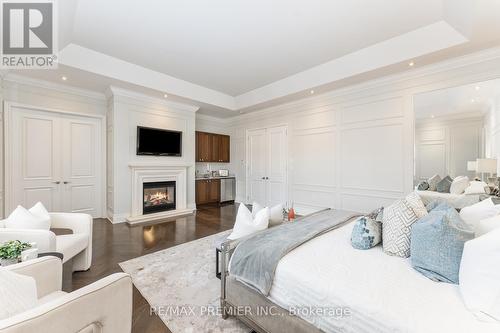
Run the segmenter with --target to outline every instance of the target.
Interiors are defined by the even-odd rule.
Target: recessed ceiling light
[[[471,99],[471,103],[475,103],[475,99]]]
[[[480,90],[480,86],[476,86],[475,89],[476,91]]]
[[[239,114],[243,114],[244,112],[243,111],[239,111]]]
[[[412,61],[408,63],[409,68],[410,67],[412,67],[416,64]]]
[[[68,80],[67,79],[67,77],[66,76],[62,76],[61,80],[62,79],[64,81]]]
[[[166,94],[164,94],[164,98],[168,98],[168,95]]]
[[[314,90],[310,90],[310,93],[311,95],[315,93],[315,91]]]
[[[435,115],[431,115],[432,120],[434,117],[435,119]]]

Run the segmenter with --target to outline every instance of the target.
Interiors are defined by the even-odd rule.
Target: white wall
[[[403,196],[412,190],[414,170],[414,123],[413,96],[419,93],[487,80],[500,77],[500,55],[474,55],[388,77],[297,101],[239,116],[226,122],[232,129],[232,149],[240,153],[243,167],[237,171],[237,192],[241,199],[247,202],[245,184],[245,137],[247,129],[252,129],[287,124],[289,128],[289,199],[293,200],[298,211],[305,212],[325,207],[362,211],[366,211],[391,202]]]
[[[485,156],[500,159],[500,90],[497,96],[491,100],[489,111],[484,118],[485,145]],[[497,173],[500,174],[500,163],[498,167]]]
[[[187,189],[187,207],[195,209],[195,113],[197,108],[150,98],[123,90],[112,88],[109,95],[108,116],[108,182],[107,186],[108,206],[108,216],[113,223],[124,222],[130,216],[131,202],[131,176],[130,163],[138,163],[178,165],[188,166]],[[137,126],[142,126],[172,130],[182,131],[182,157],[153,156],[136,156]]]
[[[438,173],[442,177],[449,175],[453,178],[462,175],[466,175],[471,179],[475,177],[475,172],[467,171],[467,161],[473,161],[484,156],[483,123],[483,117],[479,115],[472,118],[452,118],[448,117],[422,120],[418,121],[416,125],[415,162],[416,169],[415,177],[416,183],[420,180],[425,180]]]

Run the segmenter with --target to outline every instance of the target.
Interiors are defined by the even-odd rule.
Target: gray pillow
[[[418,190],[423,191],[429,190],[429,186],[430,187],[428,182],[427,181],[423,181],[419,183],[417,187]]]
[[[431,191],[436,191],[437,189],[437,184],[443,179],[438,175],[437,174],[428,179],[429,189]]]
[[[463,249],[465,242],[474,238],[474,232],[460,217],[457,211],[448,204],[442,203],[412,226],[411,241],[411,263],[415,270],[432,280],[457,284],[459,280],[459,272]]]
[[[436,187],[437,192],[444,193],[450,193],[450,191],[451,185],[453,181],[451,177],[447,176],[439,182]]]

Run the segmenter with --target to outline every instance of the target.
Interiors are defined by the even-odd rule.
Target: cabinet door
[[[221,162],[220,154],[221,136],[217,134],[210,134],[211,144],[211,162]]]
[[[211,146],[210,148],[211,139],[210,141],[210,136],[208,133],[200,132],[196,132],[196,146],[197,150],[196,155],[196,160],[199,162],[209,162],[211,158],[210,154]]]
[[[196,183],[196,204],[200,205],[208,202],[208,184],[209,184],[207,180],[197,180]]]
[[[220,198],[220,180],[216,179],[218,180],[209,180],[208,191],[208,201],[212,203],[219,202]]]
[[[220,144],[219,145],[219,161],[222,162],[229,163],[230,161],[230,137],[226,135],[221,135],[220,137],[219,135],[219,140]]]

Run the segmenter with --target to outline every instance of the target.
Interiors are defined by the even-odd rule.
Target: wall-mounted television
[[[182,156],[182,132],[169,130],[151,128],[138,126],[137,129],[137,155],[175,156]]]

